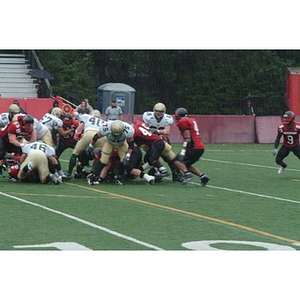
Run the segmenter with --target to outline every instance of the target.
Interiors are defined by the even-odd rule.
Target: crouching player
[[[32,143],[25,144],[22,150],[23,154],[21,156],[20,161],[21,165],[18,174],[18,180],[24,180],[28,176],[29,172],[35,169],[38,171],[39,179],[41,183],[47,183],[51,181],[55,184],[61,183],[63,174],[60,164],[58,160],[55,156],[55,152],[54,148],[42,142],[36,142]]]

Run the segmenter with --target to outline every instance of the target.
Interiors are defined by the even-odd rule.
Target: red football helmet
[[[291,111],[286,111],[288,112],[285,112],[282,119],[283,119],[283,123],[287,125],[291,123],[295,120],[295,113]]]
[[[187,115],[188,111],[184,108],[180,107],[181,108],[176,109],[174,117],[176,121],[179,121],[181,118],[186,117],[187,117]]]
[[[65,113],[63,117],[63,125],[67,127],[72,125],[73,121],[73,117],[71,113]]]

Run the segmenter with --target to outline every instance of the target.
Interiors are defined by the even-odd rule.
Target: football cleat
[[[282,174],[285,169],[284,167],[280,167],[278,171],[278,174]]]
[[[210,179],[207,175],[203,174],[200,176],[201,182],[201,187],[205,187],[207,183],[208,183]]]
[[[192,180],[193,175],[189,172],[186,172],[182,177],[182,182],[183,184],[187,184],[188,182]]]
[[[172,176],[172,181],[174,182],[179,181],[177,182],[182,182],[182,177],[183,177],[181,172],[179,171],[173,171]]]
[[[50,174],[49,177],[51,182],[52,182],[56,185],[60,184],[59,183],[58,179],[57,178],[54,174]]]
[[[165,177],[170,175],[169,174],[168,170],[164,167],[160,167],[158,171],[159,171],[161,177]]]
[[[34,162],[31,160],[30,160],[27,165],[29,171],[32,171],[34,168]]]
[[[155,182],[155,176],[150,175],[146,174],[145,173],[143,178],[151,185],[153,185]]]
[[[73,177],[70,173],[66,173],[64,177],[64,180],[67,181],[73,178]]]

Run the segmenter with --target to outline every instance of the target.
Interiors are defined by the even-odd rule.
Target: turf
[[[201,160],[194,165],[212,178],[207,187],[203,188],[199,186],[200,179],[194,176],[193,181],[186,185],[172,182],[170,177],[155,185],[148,185],[143,179],[137,179],[122,186],[111,184],[88,186],[86,180],[75,179],[57,186],[52,184],[13,183],[4,178],[0,179],[0,216],[1,220],[0,243],[0,250],[66,250],[70,249],[111,250],[184,250],[192,249],[247,250],[300,250],[300,202],[298,194],[300,184],[299,161],[292,153],[286,160],[288,167],[282,175],[277,174],[278,167],[275,163],[271,145],[259,144],[208,144]],[[61,157],[63,169],[67,171],[68,161],[71,153],[69,149]],[[177,153],[180,145],[172,145]]]

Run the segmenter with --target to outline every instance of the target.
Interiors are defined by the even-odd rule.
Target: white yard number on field
[[[223,240],[206,240],[202,241],[197,241],[187,242],[182,244],[183,247],[192,250],[221,250],[212,246],[215,244],[230,244],[247,245],[265,248],[267,250],[282,250],[297,251],[294,248],[287,246],[270,243],[259,242],[253,241],[243,241],[227,240],[229,241]]]
[[[30,245],[26,245],[14,246],[14,248],[19,248],[17,249],[24,248],[22,249],[33,248],[56,248],[60,250],[93,250],[75,242],[55,242],[53,243],[46,244]]]

